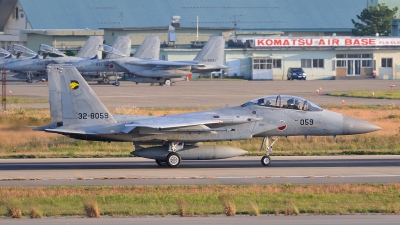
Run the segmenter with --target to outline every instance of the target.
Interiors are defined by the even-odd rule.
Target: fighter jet
[[[275,142],[282,136],[307,136],[311,135],[322,136],[350,135],[366,133],[380,130],[381,128],[369,122],[323,109],[307,100],[299,97],[286,95],[275,95],[258,98],[237,106],[213,110],[162,116],[140,116],[112,115],[106,108],[81,76],[77,69],[69,65],[51,65],[47,67],[49,79],[49,89],[51,120],[51,124],[35,129],[65,135],[76,139],[98,141],[133,142],[136,148],[131,154],[142,157],[154,159],[159,166],[179,167],[182,160],[203,160],[227,158],[247,154],[244,150],[228,146],[214,146],[198,145],[202,142],[241,140],[256,137],[263,137],[260,149],[265,148],[266,153],[261,160],[262,165],[266,166],[270,165],[271,160],[269,155]],[[274,143],[269,144],[269,137],[275,137]]]
[[[14,61],[17,60],[15,57],[13,59],[13,55],[9,52],[6,50],[2,48],[0,48],[0,66],[3,70],[3,67],[5,67],[5,65]]]
[[[47,45],[41,45],[41,51],[48,52],[57,54],[61,57],[57,57],[49,58],[51,57],[41,58],[37,54],[33,57],[26,59],[15,61],[6,65],[6,69],[16,72],[26,73],[27,82],[31,83],[34,73],[38,79],[44,78],[46,73],[46,66],[50,64],[58,64],[62,63],[67,64],[71,63],[75,61],[79,61],[83,59],[88,60],[92,59],[97,57],[98,51],[97,45],[102,44],[102,36],[91,36],[75,57],[67,56],[55,49]],[[25,54],[29,49],[22,46],[24,48]],[[15,45],[14,46],[21,50],[21,46]]]
[[[147,37],[133,57],[124,57],[108,60],[104,60],[104,62],[81,62],[72,64],[80,71],[111,71],[126,72],[132,75],[132,77],[128,79],[138,83],[157,83],[171,85],[171,82],[175,82],[183,79],[181,78],[194,73],[205,73],[227,68],[223,63],[225,42],[222,36],[212,36],[207,43],[198,54],[193,61],[170,61],[158,60],[159,56],[160,42],[159,37]],[[143,54],[147,52],[152,54]]]
[[[104,45],[99,45],[99,50],[107,52],[107,56],[103,59],[92,60],[90,61],[84,60],[72,63],[72,65],[78,69],[81,73],[94,72],[117,73],[121,72],[126,73],[130,73],[130,71],[120,65],[127,61],[154,60],[159,58],[160,41],[159,37],[146,37],[133,56],[134,57],[130,57],[131,43],[131,38],[128,36],[121,36],[116,39],[123,38],[124,42],[117,44],[114,43],[112,46]]]

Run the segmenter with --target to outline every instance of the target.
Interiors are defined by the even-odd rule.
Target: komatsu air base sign
[[[320,37],[322,38],[314,37],[310,38],[306,37],[292,37],[288,38],[287,37],[283,38],[272,38],[254,39],[253,46],[256,47],[308,47],[306,46],[315,47],[324,47],[333,46],[346,47],[369,46],[400,46],[400,38],[394,38],[372,37],[364,37],[360,38],[348,37]]]

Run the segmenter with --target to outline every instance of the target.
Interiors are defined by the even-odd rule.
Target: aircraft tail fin
[[[159,59],[160,45],[160,38],[157,36],[149,36],[145,38],[145,39],[139,47],[135,53],[133,57],[144,59],[153,59],[157,60]]]
[[[112,45],[112,47],[127,56],[130,56],[131,48],[131,37],[129,36],[118,36],[117,38]],[[115,54],[107,54],[106,59],[118,58],[122,56],[120,56]]]
[[[211,36],[210,38],[197,55],[194,60],[194,61],[198,62],[202,64],[211,65],[223,65],[224,56],[225,44],[224,37],[222,36]]]
[[[76,56],[77,57],[86,58],[90,58],[94,56],[95,55],[101,55],[99,49],[98,51],[98,46],[103,43],[103,37],[101,36],[90,36],[89,38],[79,51]]]
[[[49,65],[47,68],[48,76],[51,122],[58,127],[64,126],[63,128],[71,130],[77,130],[88,129],[100,125],[111,125],[116,123],[116,121],[84,79],[75,67],[64,65],[57,64],[59,65]]]

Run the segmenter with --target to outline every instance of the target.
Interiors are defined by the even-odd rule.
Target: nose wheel
[[[263,150],[264,146],[264,142],[265,144],[266,155],[262,157],[261,162],[263,165],[264,166],[269,166],[271,162],[271,157],[270,159],[269,153],[272,152],[273,145],[278,141],[279,137],[273,138],[274,137],[270,137],[274,140],[273,141],[270,146],[269,144],[269,137],[264,137],[260,146],[260,147],[259,151]]]
[[[261,163],[265,166],[269,166],[271,162],[270,156],[263,156],[261,160]]]

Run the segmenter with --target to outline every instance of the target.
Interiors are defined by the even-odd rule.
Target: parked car
[[[302,80],[306,80],[306,75],[305,71],[301,68],[294,68],[290,67],[288,70],[287,75],[287,80],[292,80],[297,79]]]
[[[226,76],[227,74],[227,72],[225,70],[221,69],[220,70],[212,72],[211,73],[211,78],[215,78],[219,77],[222,78]]]

